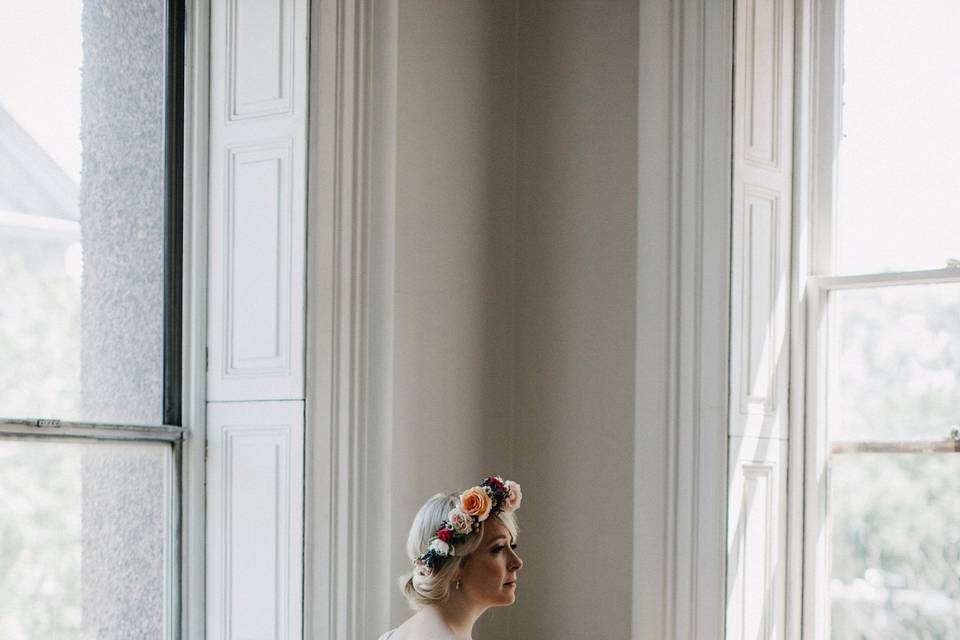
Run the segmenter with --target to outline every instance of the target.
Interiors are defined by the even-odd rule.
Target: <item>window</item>
[[[820,83],[811,89],[820,96],[820,122],[838,122],[838,126],[819,132],[817,188],[824,192],[835,184],[834,195],[807,211],[815,239],[807,289],[810,323],[807,334],[806,490],[813,498],[805,515],[804,539],[826,544],[807,544],[805,561],[812,569],[804,586],[809,618],[820,632],[809,636],[852,640],[862,638],[960,638],[960,455],[960,434],[954,429],[960,418],[960,275],[953,260],[960,257],[960,85],[960,44],[952,36],[960,26],[960,6],[948,0],[929,0],[908,4],[891,0],[835,0],[826,3],[819,41],[837,45],[821,47]]]
[[[0,0],[0,300],[0,552],[0,638],[172,638],[176,611],[179,448],[183,433],[180,408],[181,350],[183,8],[178,0],[110,3],[70,0],[52,9],[45,4]]]

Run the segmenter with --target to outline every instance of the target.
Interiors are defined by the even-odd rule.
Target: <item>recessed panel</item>
[[[773,468],[769,465],[752,464],[744,467],[741,496],[743,534],[740,540],[741,603],[741,617],[742,631],[738,638],[769,638],[770,619],[763,607],[763,599],[755,597],[768,589],[771,564],[771,536],[775,534],[772,521],[771,491]]]
[[[225,433],[225,478],[229,498],[225,505],[229,519],[227,532],[229,539],[227,564],[228,615],[231,628],[241,632],[230,634],[236,637],[277,638],[279,615],[278,604],[287,598],[285,581],[282,577],[289,569],[282,563],[289,558],[289,550],[282,535],[289,519],[289,504],[280,497],[287,497],[289,476],[282,471],[289,463],[289,426],[270,426],[263,428],[226,428]]]
[[[776,408],[776,377],[779,359],[784,358],[783,343],[785,315],[781,306],[785,297],[786,278],[780,267],[779,197],[773,192],[748,186],[744,190],[744,212],[742,218],[742,279],[741,348],[745,351],[741,354],[740,411],[746,413],[772,414]]]
[[[230,94],[229,99],[229,121],[248,117],[281,114],[290,111],[290,101],[293,11],[290,0],[230,0],[227,7],[228,31],[227,53]]]
[[[775,168],[780,164],[779,152],[782,67],[783,60],[781,26],[783,10],[782,0],[747,0],[744,15],[747,25],[746,61],[745,78],[746,82],[745,111],[746,121],[745,156],[748,161]]]
[[[785,594],[785,486],[786,470],[784,464],[787,441],[773,438],[735,437],[730,439],[731,466],[728,523],[728,583],[727,638],[772,640],[781,636],[784,628]]]
[[[225,301],[225,376],[274,376],[289,373],[291,334],[291,217],[289,188],[290,146],[258,147],[230,151],[226,220]]]

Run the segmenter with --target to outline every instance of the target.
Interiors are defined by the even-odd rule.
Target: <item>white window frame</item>
[[[797,10],[797,72],[795,77],[796,133],[795,207],[792,279],[795,295],[791,318],[791,433],[801,436],[791,438],[789,488],[788,638],[818,640],[830,637],[830,607],[829,488],[826,480],[831,446],[827,434],[827,365],[831,344],[828,322],[828,296],[833,291],[926,284],[960,283],[960,269],[953,267],[929,270],[834,275],[835,253],[833,237],[836,226],[836,151],[841,137],[843,0],[799,0]],[[941,442],[923,444],[927,448],[953,448],[953,442],[945,439]]]

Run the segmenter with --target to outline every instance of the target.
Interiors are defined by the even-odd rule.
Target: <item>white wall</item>
[[[518,475],[525,488],[521,544],[526,564],[510,635],[516,638],[626,638],[630,636],[632,580],[633,471],[637,138],[637,3],[628,0],[599,2],[527,0],[520,3],[518,177],[517,419],[514,436]]]
[[[515,1],[453,2],[446,0],[400,1],[397,19],[396,201],[395,208],[393,431],[392,474],[392,575],[411,569],[403,549],[412,517],[424,500],[437,491],[460,491],[491,473],[515,476],[510,436],[514,420],[515,207]],[[411,612],[395,588],[390,615],[395,625]],[[486,624],[487,637],[506,637],[506,619],[502,614]]]

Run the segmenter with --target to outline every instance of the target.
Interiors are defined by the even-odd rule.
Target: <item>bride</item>
[[[407,551],[414,565],[411,572],[401,577],[401,587],[409,603],[417,612],[399,627],[382,635],[379,640],[470,640],[473,627],[480,616],[490,607],[510,605],[515,601],[518,572],[524,564],[516,552],[517,522],[514,514],[522,499],[521,486],[493,475],[460,494],[437,494],[424,504],[415,517],[407,542]]]

